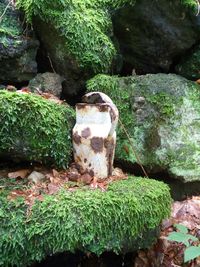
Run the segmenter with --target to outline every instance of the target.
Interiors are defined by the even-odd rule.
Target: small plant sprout
[[[176,224],[174,225],[178,231],[174,231],[170,233],[167,239],[167,240],[172,241],[173,241],[184,244],[186,247],[186,249],[184,251],[184,263],[195,259],[200,256],[200,245],[196,246],[192,245],[193,242],[197,242],[200,241],[198,238],[188,233],[188,228],[183,225],[179,224]]]

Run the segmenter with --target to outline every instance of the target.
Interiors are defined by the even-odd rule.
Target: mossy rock
[[[45,196],[42,202],[38,201],[28,210],[23,200],[19,198],[14,201],[8,201],[6,188],[0,191],[0,217],[1,227],[0,250],[0,265],[5,267],[10,266],[26,266],[36,261],[40,261],[48,255],[60,252],[68,251],[73,252],[77,250],[94,252],[98,255],[105,251],[113,251],[117,253],[131,251],[150,246],[156,238],[155,231],[163,219],[170,215],[171,199],[168,186],[162,182],[143,178],[129,177],[129,179],[115,182],[109,185],[108,190],[104,192],[98,189],[96,190],[83,187],[71,192],[63,189],[56,195],[52,196]]]
[[[95,74],[100,73],[111,73],[115,67],[116,58],[118,57],[118,52],[112,40],[113,38],[111,14],[118,8],[128,4],[134,5],[135,0],[89,0],[71,0],[56,0],[47,0],[43,1],[39,0],[32,1],[24,0],[17,0],[17,7],[24,11],[28,22],[32,22],[34,27],[50,58],[57,73],[61,74],[65,78],[64,89],[64,93],[70,95],[75,94],[81,90],[86,80]]]
[[[61,105],[45,99],[40,96],[25,93],[9,92],[1,89],[0,94],[0,157],[9,157],[16,160],[36,161],[50,165],[51,164],[60,167],[65,167],[68,165],[72,151],[71,132],[74,122],[74,110],[66,104]]]
[[[148,74],[150,75],[123,77],[98,75],[89,81],[87,85],[88,91],[102,91],[111,97],[119,109],[121,120],[129,134],[135,151],[139,157],[141,162],[147,169],[149,173],[153,173],[165,171],[172,177],[178,178],[186,182],[200,181],[200,149],[199,145],[200,135],[200,110],[199,106],[200,94],[200,86],[195,83],[177,75],[169,74]],[[119,124],[118,131],[118,139],[116,153],[116,159],[125,160],[132,164],[139,163],[135,155],[128,139],[121,126]]]
[[[5,0],[0,1],[0,15],[4,14],[0,20],[0,66],[0,82],[12,82],[14,83],[19,82],[26,81],[34,77],[37,72],[37,64],[35,59],[39,42],[34,38],[28,35],[26,39],[23,34],[24,30],[21,22],[20,21],[20,16],[19,12],[15,10],[11,3],[8,7],[8,2]]]
[[[185,56],[184,54],[179,64],[176,67],[176,72],[181,75],[189,79],[194,80],[200,79],[200,46],[195,47],[197,48],[192,49],[192,51]]]
[[[124,72],[131,74],[133,69],[137,74],[154,73],[162,72],[169,73],[173,65],[177,63],[177,58],[180,58],[181,55],[185,55],[199,41],[200,27],[200,18],[196,15],[198,11],[198,1],[194,0],[161,0],[157,1],[153,0],[137,0],[135,6],[126,6],[120,9],[113,14],[113,29],[115,37],[118,41],[124,64]]]

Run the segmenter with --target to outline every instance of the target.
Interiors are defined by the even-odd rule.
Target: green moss
[[[40,261],[48,255],[64,251],[74,251],[78,249],[84,251],[91,251],[95,253],[100,254],[105,251],[113,251],[118,252],[136,249],[138,245],[142,247],[150,246],[155,237],[149,237],[148,234],[160,224],[161,220],[169,216],[171,203],[169,188],[164,183],[152,180],[141,178],[131,177],[127,180],[112,183],[107,191],[105,192],[83,188],[73,192],[62,190],[55,196],[45,196],[43,202],[36,202],[27,214],[27,208],[20,199],[16,201],[8,201],[4,192],[0,192],[0,217],[1,227],[0,250],[0,265],[5,267],[10,266],[26,266],[37,260]]]
[[[121,141],[117,142],[116,153],[117,157],[119,156],[125,160],[129,160],[134,163],[136,160],[135,156],[132,152],[132,148],[131,148],[129,140],[124,132],[123,127],[121,127],[121,121],[125,126],[128,131],[132,139],[132,137],[134,132],[133,125],[135,118],[134,112],[132,111],[130,99],[131,93],[129,86],[129,83],[126,84],[126,78],[121,78],[117,76],[111,76],[100,74],[94,77],[87,82],[87,91],[101,91],[108,95],[113,101],[117,105],[119,112],[120,116],[120,120],[119,124],[117,128],[117,138]],[[134,84],[131,86],[134,87]]]
[[[42,97],[31,94],[27,94],[13,93],[2,90],[0,93],[0,155],[7,155],[13,158],[35,161],[41,161],[48,164],[54,164],[60,167],[66,167],[69,161],[72,149],[70,137],[74,118],[74,112],[68,105],[59,105],[51,101],[46,100]]]
[[[60,0],[56,1],[52,0],[40,1],[42,0],[18,0],[17,5],[18,7],[24,10],[28,21],[30,22],[34,16],[39,16],[43,21],[50,22],[58,29],[61,35],[65,37],[67,48],[76,59],[80,66],[90,70],[96,73],[101,72],[107,72],[111,69],[112,63],[117,53],[111,39],[112,31],[111,11],[122,6],[127,3],[134,4],[135,0],[120,0],[116,1],[112,0],[94,0],[90,1],[82,0]]]
[[[164,92],[160,92],[152,95],[151,94],[147,96],[147,99],[151,104],[156,105],[158,112],[163,115],[163,118],[165,118],[173,116],[175,113],[175,106],[173,102],[172,98],[170,94]]]
[[[54,26],[66,40],[67,49],[66,54],[69,50],[81,67],[88,69],[94,73],[101,73],[99,72],[107,73],[111,70],[113,61],[114,61],[117,55],[116,49],[112,41],[112,26],[111,15],[113,11],[126,5],[134,6],[136,0],[56,0],[17,0],[17,6],[23,10],[24,10],[28,22],[31,22],[34,16],[39,16],[44,21],[48,23],[52,23]],[[196,11],[197,4],[195,0],[180,0],[185,7],[195,8]]]
[[[173,116],[175,113],[175,106],[169,92],[158,92],[157,87],[160,88],[160,81],[158,86],[157,84],[156,77],[153,83],[150,78],[145,79],[138,77],[125,77],[111,76],[99,74],[87,82],[87,87],[88,91],[101,91],[110,96],[113,101],[118,107],[120,116],[120,121],[117,130],[117,134],[118,140],[116,150],[116,158],[126,160],[135,163],[137,160],[131,146],[143,161],[144,157],[140,155],[149,155],[148,160],[146,160],[146,164],[150,164],[154,159],[153,150],[151,154],[145,150],[157,146],[157,141],[159,142],[156,137],[157,133],[156,128],[159,124]],[[144,96],[148,104],[148,108],[152,105],[155,110],[151,109],[151,113],[147,114],[149,120],[138,125],[136,113],[134,111],[134,97],[138,96]],[[132,147],[122,126],[122,125],[123,124],[130,137],[132,143]],[[144,133],[146,128],[149,128],[148,137],[145,137]],[[148,87],[152,86],[154,83],[155,91],[150,88],[148,92]],[[154,120],[154,127],[150,130],[150,125]],[[176,99],[177,106],[180,99]],[[146,144],[146,149],[144,149],[144,144]],[[160,79],[162,79],[161,75]]]
[[[0,21],[0,43],[2,43],[4,47],[5,47],[9,46],[10,42],[10,39],[8,38],[13,38],[13,45],[15,45],[16,40],[21,34],[22,36],[22,29],[21,25],[19,21],[14,13],[11,8],[8,8],[6,12]],[[0,3],[0,14],[4,14],[3,13],[6,7],[6,4]]]
[[[187,8],[191,8],[193,11],[197,12],[198,8],[198,0],[180,0],[183,5]]]

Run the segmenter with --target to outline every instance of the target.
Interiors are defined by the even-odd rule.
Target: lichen
[[[185,182],[199,180],[200,174],[199,162],[200,158],[199,139],[200,138],[199,131],[200,127],[199,123],[200,113],[199,103],[200,95],[199,86],[195,83],[177,75],[171,74],[150,74],[138,76],[122,77],[102,75],[98,75],[87,82],[87,87],[88,91],[101,91],[109,95],[119,110],[121,123],[120,121],[117,132],[116,160],[126,160],[130,163],[142,163],[149,172],[154,171],[154,172],[167,171],[174,177],[184,180]],[[121,125],[123,124],[129,136],[129,138]]]
[[[59,105],[51,101],[49,101],[37,95],[12,92],[1,90],[0,93],[0,142],[0,155],[9,156],[12,158],[21,159],[32,161],[40,161],[47,164],[53,164],[60,167],[65,167],[68,165],[70,158],[72,149],[71,140],[71,130],[74,119],[74,113],[73,109],[66,105]]]
[[[128,180],[113,182],[105,193],[100,190],[92,190],[88,188],[79,189],[73,192],[70,192],[63,189],[56,195],[52,196],[45,196],[42,202],[36,202],[27,213],[26,206],[21,198],[14,201],[8,201],[7,196],[8,192],[0,191],[0,217],[1,227],[0,250],[0,265],[5,267],[12,266],[26,266],[36,261],[40,261],[48,255],[59,252],[68,251],[74,252],[75,250],[88,251],[100,254],[105,251],[123,252],[151,245],[156,236],[149,234],[157,227],[163,219],[169,216],[171,203],[171,199],[168,186],[161,182],[156,181],[143,178],[129,177]]]

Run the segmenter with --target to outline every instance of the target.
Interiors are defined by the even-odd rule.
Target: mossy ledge
[[[62,189],[57,195],[51,196],[45,196],[42,202],[37,201],[28,212],[23,200],[19,198],[14,201],[8,201],[7,196],[9,192],[4,189],[0,191],[0,219],[1,227],[0,250],[0,266],[15,266],[19,267],[26,266],[36,261],[40,261],[48,255],[60,252],[68,251],[73,252],[77,250],[85,251],[89,251],[99,254],[105,251],[113,251],[117,253],[129,251],[150,246],[156,238],[155,231],[163,219],[170,215],[171,199],[168,186],[162,182],[157,181],[144,178],[129,177],[129,179],[114,182],[110,184],[107,191],[95,190],[84,187],[72,192]]]
[[[7,156],[19,160],[35,161],[53,165],[57,167],[61,167],[65,168],[68,165],[72,151],[71,136],[71,131],[74,121],[74,110],[66,104],[61,105],[49,100],[47,100],[39,96],[29,93],[25,93],[9,92],[3,89],[0,93],[0,142],[0,156],[6,157]]]

